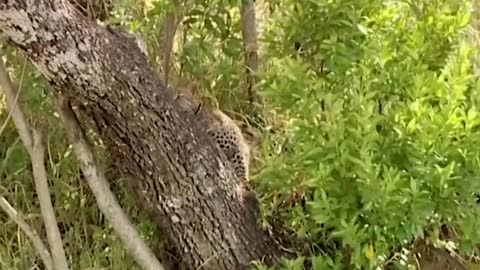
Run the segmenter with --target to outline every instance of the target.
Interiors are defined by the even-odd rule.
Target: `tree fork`
[[[0,0],[0,31],[12,44],[21,50],[57,91],[64,90],[63,95],[74,103],[83,105],[96,120],[102,137],[109,148],[114,165],[122,172],[129,175],[152,210],[165,221],[161,224],[174,242],[187,267],[191,269],[243,269],[253,260],[277,261],[281,253],[270,237],[260,229],[248,203],[244,200],[245,184],[235,177],[231,167],[225,163],[223,155],[194,119],[194,115],[179,111],[173,93],[167,89],[152,68],[133,40],[113,33],[87,20],[65,0]]]

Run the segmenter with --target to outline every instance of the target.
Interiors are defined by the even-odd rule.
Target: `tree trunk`
[[[155,73],[133,40],[114,33],[87,20],[65,0],[0,0],[0,33],[23,52],[26,56],[56,89],[74,103],[83,105],[95,119],[102,137],[109,148],[113,162],[120,171],[129,175],[144,197],[146,203],[163,219],[162,226],[169,234],[186,265],[191,269],[242,269],[253,259],[275,262],[281,253],[271,238],[259,228],[252,210],[243,198],[246,191],[245,183],[234,177],[231,166],[224,162],[224,156],[194,119],[194,115],[179,110],[173,95]]]
[[[250,102],[256,101],[256,94],[254,89],[256,82],[256,77],[258,69],[257,35],[256,23],[255,0],[242,0],[241,9],[242,32],[243,36],[245,58],[246,72],[247,94]]]
[[[163,62],[162,69],[164,76],[165,84],[168,85],[169,81],[171,62],[174,44],[176,31],[177,30],[178,22],[176,11],[168,11],[164,18],[160,42],[160,46],[162,58],[162,64]],[[171,1],[172,5],[178,7],[182,4],[177,1]]]

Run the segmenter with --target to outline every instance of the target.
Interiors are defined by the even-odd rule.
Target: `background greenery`
[[[261,63],[257,93],[263,97],[263,106],[252,106],[246,102],[239,1],[209,0],[190,2],[123,0],[111,18],[145,37],[153,65],[159,69],[159,31],[168,10],[182,17],[173,57],[172,78],[198,83],[204,96],[255,130],[262,143],[255,149],[256,159],[252,182],[262,203],[262,225],[267,229],[279,228],[309,242],[310,255],[284,262],[284,269],[303,269],[307,264],[313,269],[374,269],[387,263],[395,269],[416,269],[411,254],[415,239],[422,239],[451,250],[473,263],[477,257],[480,238],[480,210],[476,197],[480,190],[480,104],[478,67],[477,16],[471,1],[457,0],[392,1],[368,0],[284,0],[256,1]],[[21,82],[21,101],[29,119],[42,122],[48,129],[49,179],[67,254],[73,269],[138,269],[102,217],[82,177],[46,92],[43,80],[21,56],[4,45],[5,57],[16,81]],[[44,234],[27,154],[18,137],[13,124],[9,122],[0,137],[0,192],[20,211],[27,214],[28,223]],[[11,220],[0,212],[0,269],[34,269],[38,259],[29,241]],[[109,168],[103,149],[100,145],[96,150],[116,193],[150,245],[161,251],[164,241],[146,215],[133,204],[124,179]],[[448,242],[440,241],[438,232],[446,227],[455,232],[455,237]],[[8,112],[0,95],[0,127],[6,120]]]

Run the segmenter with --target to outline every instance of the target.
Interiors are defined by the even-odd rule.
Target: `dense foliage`
[[[469,41],[470,3],[459,1],[425,1],[421,4],[392,1],[305,1],[300,4],[295,1],[280,1],[265,37],[267,51],[261,91],[269,100],[268,107],[289,119],[281,136],[287,144],[277,150],[270,148],[265,151],[266,167],[257,178],[267,211],[278,216],[299,236],[308,238],[318,243],[328,240],[339,240],[352,251],[351,262],[357,266],[372,267],[389,258],[391,251],[402,247],[408,248],[414,239],[422,236],[426,230],[437,231],[443,223],[457,228],[460,247],[463,252],[472,252],[479,240],[479,210],[475,193],[479,192],[480,148],[477,81],[472,61],[477,49]],[[311,258],[314,270],[338,267],[338,259],[318,254]],[[303,47],[300,55],[293,50],[295,41],[300,41]],[[299,269],[297,265],[288,269]]]
[[[173,58],[172,78],[196,82],[207,97],[226,111],[241,114],[237,117],[255,128],[262,139],[252,176],[253,184],[262,203],[262,225],[268,229],[281,229],[309,243],[309,254],[284,262],[283,269],[302,269],[308,264],[313,269],[344,269],[346,263],[350,268],[369,269],[388,263],[399,269],[406,269],[406,263],[414,264],[410,255],[415,239],[426,238],[437,245],[447,245],[466,258],[477,254],[477,246],[480,241],[480,213],[476,194],[480,193],[480,99],[478,92],[477,51],[475,15],[471,10],[471,1],[434,0],[414,1],[321,0],[309,1],[282,0],[256,1],[257,8],[261,66],[257,91],[263,98],[262,115],[254,114],[245,98],[242,41],[238,1],[207,0],[190,2],[124,0],[116,9],[111,20],[140,33],[146,39],[152,64],[160,70],[159,34],[167,12],[174,12],[180,21]],[[68,255],[73,269],[136,269],[118,240],[104,222],[68,148],[55,116],[41,79],[15,52],[8,51],[8,65],[13,69],[16,80],[22,82],[22,103],[30,116],[44,120],[49,129],[49,168],[52,190]],[[41,224],[30,173],[28,157],[10,122],[0,135],[0,191],[22,212],[35,215],[28,219],[31,224]],[[29,242],[2,213],[0,219],[0,269],[26,269],[35,263],[35,254]],[[115,190],[151,245],[162,248],[154,227],[133,205],[122,181],[114,184]],[[457,232],[452,244],[439,241],[438,233],[445,225]],[[0,102],[0,128],[9,113]],[[103,157],[104,148],[98,147],[99,156]]]

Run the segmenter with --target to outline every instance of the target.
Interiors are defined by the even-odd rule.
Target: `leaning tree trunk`
[[[259,227],[251,208],[244,200],[245,184],[235,177],[230,166],[222,160],[223,155],[194,120],[194,116],[180,111],[173,95],[154,72],[134,41],[91,23],[80,14],[65,0],[0,0],[0,33],[22,51],[57,91],[62,91],[65,96],[77,104],[82,104],[95,119],[102,137],[108,146],[116,167],[124,173],[130,175],[149,206],[165,221],[161,224],[174,242],[184,261],[190,269],[241,269],[253,259],[275,261],[280,253],[270,238]]]

